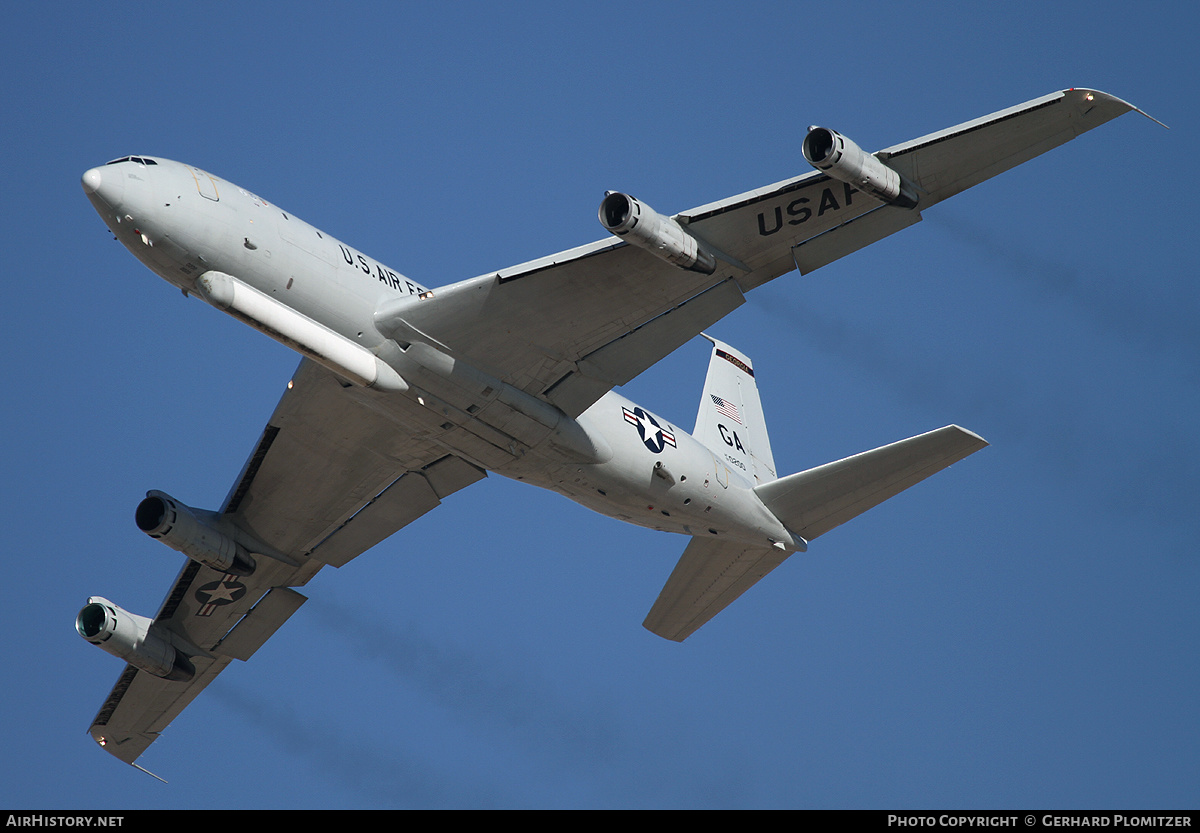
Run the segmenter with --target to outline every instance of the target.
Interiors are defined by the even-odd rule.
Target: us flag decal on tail
[[[732,419],[739,424],[742,424],[739,411],[733,403],[718,396],[709,394],[711,399],[719,413]]]

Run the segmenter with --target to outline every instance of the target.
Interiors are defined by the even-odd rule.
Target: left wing
[[[220,512],[221,522],[254,551],[257,567],[249,577],[226,573],[188,559],[151,626],[174,644],[186,646],[196,673],[187,681],[169,681],[128,664],[92,724],[89,732],[108,751],[131,764],[161,732],[233,659],[247,660],[306,599],[292,588],[304,585],[327,563],[339,567],[439,504],[442,498],[484,477],[485,472],[399,426],[387,409],[377,408],[381,394],[345,386],[324,368],[306,359],[300,365]]]
[[[382,332],[404,342],[425,341],[577,416],[612,387],[625,383],[744,302],[744,293],[794,269],[807,273],[919,221],[923,209],[1135,108],[1122,100],[1094,90],[1074,89],[1052,94],[879,152],[876,156],[911,183],[918,198],[915,209],[890,204],[817,171],[678,214],[677,223],[717,255],[716,270],[710,274],[691,271],[614,237],[445,287],[418,300],[406,300],[376,316]]]

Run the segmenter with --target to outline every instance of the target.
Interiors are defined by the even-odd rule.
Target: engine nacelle
[[[131,614],[103,597],[93,596],[77,615],[76,629],[85,640],[100,647],[107,652],[151,674],[168,680],[186,682],[195,675],[195,669],[189,658],[178,651],[170,642],[153,628],[151,619]]]
[[[252,574],[256,566],[254,558],[240,545],[225,533],[214,526],[205,516],[209,514],[191,508],[160,491],[150,491],[136,509],[135,519],[139,529],[192,559],[223,573],[245,576]]]
[[[626,194],[618,192],[607,192],[598,212],[600,222],[610,232],[682,268],[710,275],[716,270],[716,257],[674,219],[659,214],[647,205]]]
[[[808,162],[818,169],[841,181],[845,182],[887,203],[906,208],[913,208],[917,205],[918,197],[914,189],[894,170],[887,166],[875,156],[862,151],[853,141],[830,129],[814,126],[809,129],[802,145],[803,154]]]

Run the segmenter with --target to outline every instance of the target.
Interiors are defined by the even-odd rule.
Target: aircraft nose
[[[124,183],[123,174],[113,166],[105,168],[96,167],[88,170],[81,176],[81,182],[83,189],[88,196],[94,200],[98,198],[111,207],[116,207],[124,190]]]
[[[102,176],[101,171],[97,168],[92,168],[85,172],[82,177],[82,186],[87,194],[92,194],[98,191],[102,183]]]

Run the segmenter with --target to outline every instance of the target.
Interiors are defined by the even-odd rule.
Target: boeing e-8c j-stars
[[[228,495],[215,512],[193,508],[162,491],[150,491],[134,512],[138,528],[188,557],[155,617],[133,615],[107,599],[92,596],[76,618],[79,634],[128,663],[89,729],[96,742],[120,759],[133,764],[179,712],[234,659],[247,660],[306,600],[297,590],[326,565],[340,567],[490,472],[541,486],[619,520],[688,536],[687,546],[643,624],[656,635],[682,641],[812,539],[987,445],[978,435],[952,425],[796,474],[778,477],[750,358],[716,339],[692,433],[613,391],[741,305],[749,291],[796,268],[805,274],[919,221],[922,210],[1135,108],[1103,92],[1072,88],[871,154],[832,129],[810,127],[801,150],[816,171],[667,217],[626,193],[608,192],[598,208],[606,239],[524,264],[431,290],[242,188],[193,166],[157,157],[126,156],[83,173],[82,188],[113,234],[146,266],[168,282],[296,350],[304,357]]]

